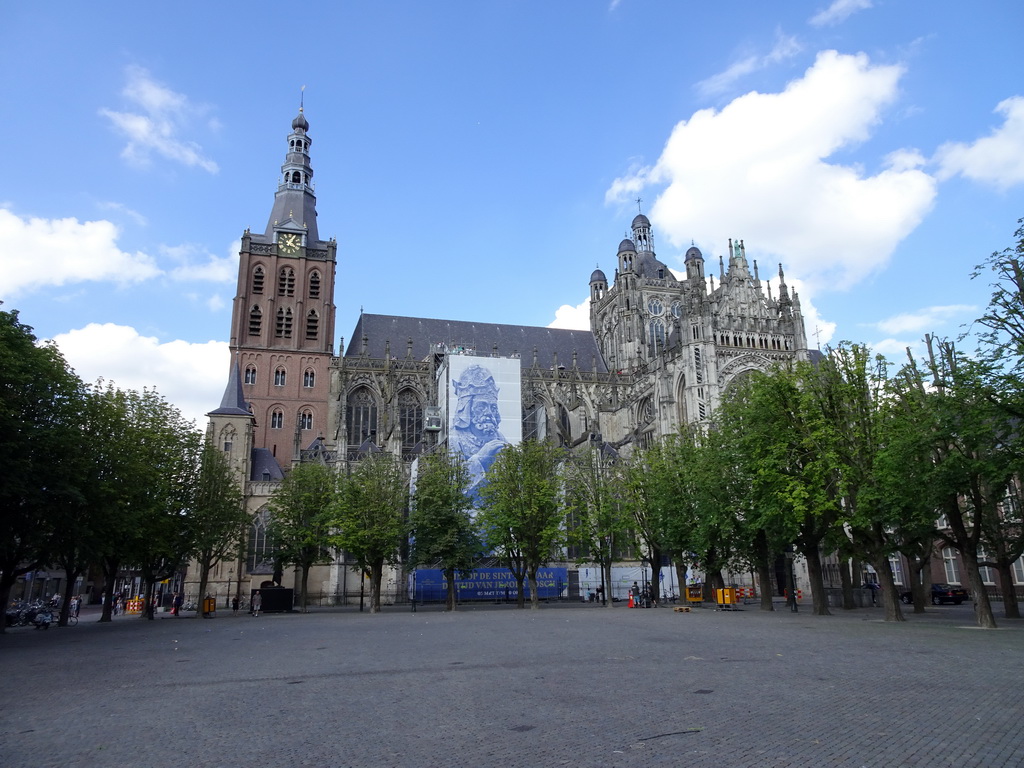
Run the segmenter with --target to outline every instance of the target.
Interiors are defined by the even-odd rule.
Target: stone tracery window
[[[346,406],[347,441],[351,448],[356,448],[367,439],[376,435],[377,427],[377,401],[368,387],[362,386],[350,393],[347,399]]]
[[[423,409],[417,394],[413,389],[405,389],[398,395],[398,417],[402,440],[402,454],[410,453],[417,444],[422,441],[423,427]]]

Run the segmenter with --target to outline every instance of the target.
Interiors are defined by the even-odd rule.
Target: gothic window
[[[289,267],[281,268],[279,275],[278,290],[278,296],[294,296],[295,282],[295,270]]]
[[[264,508],[255,515],[250,525],[247,555],[247,572],[265,571],[269,573],[273,567],[272,562],[273,547],[268,535],[269,511]]]
[[[677,300],[672,303],[671,308],[671,314],[676,318],[681,317],[682,313],[682,305],[680,301]]]
[[[311,369],[307,369],[304,373],[303,378],[303,388],[313,388],[315,385],[315,371]]]
[[[262,294],[263,292],[264,280],[265,276],[263,268],[261,266],[257,266],[253,271],[252,288],[252,294]]]
[[[257,378],[257,371],[256,366],[250,365],[246,367],[244,378],[244,383],[248,385],[252,385],[256,384]]]
[[[271,419],[271,429],[279,429],[283,428],[283,413],[280,409],[276,409],[272,412]]]
[[[639,406],[637,416],[638,416],[637,423],[641,425],[649,424],[654,421],[654,408],[652,398],[648,396],[643,399]]]
[[[305,336],[307,340],[316,340],[318,337],[318,316],[315,310],[310,310],[306,319],[306,332]]]
[[[680,425],[684,425],[689,423],[689,416],[686,403],[686,381],[685,376],[681,376],[679,381],[679,385],[676,400],[678,411],[678,416]]]
[[[665,348],[665,325],[663,321],[659,319],[655,319],[650,321],[649,330],[649,344],[656,350]]]
[[[310,299],[318,299],[320,296],[320,288],[321,280],[319,272],[315,271],[310,274],[309,283],[308,295]]]
[[[233,444],[237,434],[235,429],[231,426],[226,426],[221,432],[221,442],[223,446],[223,450],[226,452],[230,452],[232,450]]]
[[[407,389],[401,392],[398,397],[398,415],[402,441],[402,454],[409,454],[422,439],[423,427],[423,408],[415,391]]]
[[[313,426],[313,416],[311,410],[305,408],[299,415],[299,427],[303,430],[311,430]]]
[[[347,442],[352,448],[356,448],[368,438],[375,436],[377,424],[377,405],[372,393],[367,387],[360,387],[348,395],[346,409],[347,435]]]
[[[663,313],[664,309],[663,303],[660,298],[655,297],[648,300],[648,310],[652,316],[659,316]]]
[[[301,182],[301,177],[299,171],[294,171],[296,172],[293,172],[291,181],[296,184]]]
[[[292,338],[292,313],[291,309],[286,309],[282,308],[278,310],[277,317],[276,331],[275,334],[277,338]]]
[[[286,369],[282,368],[278,368],[275,372],[274,381],[274,386],[285,386],[287,376]]]
[[[257,336],[261,335],[262,321],[262,312],[258,306],[254,305],[251,309],[249,315],[249,336]]]

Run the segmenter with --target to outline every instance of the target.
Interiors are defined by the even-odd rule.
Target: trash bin
[[[216,613],[216,599],[212,597],[205,597],[202,602],[202,612],[204,616],[210,616]]]

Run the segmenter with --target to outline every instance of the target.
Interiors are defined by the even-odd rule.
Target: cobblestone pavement
[[[885,624],[878,608],[821,617],[802,612],[714,611],[633,610],[620,606],[546,606],[537,612],[504,606],[457,611],[390,609],[377,617],[348,610],[254,617],[221,612],[213,619],[162,616],[151,622],[127,616],[101,626],[87,613],[77,628],[15,629],[0,637],[0,764],[8,768],[59,766],[400,766],[456,768],[578,766],[792,767],[801,766],[981,766],[993,768],[1024,765],[1024,663],[1024,624],[1000,619],[997,631],[976,629],[971,605],[936,607],[901,624]]]

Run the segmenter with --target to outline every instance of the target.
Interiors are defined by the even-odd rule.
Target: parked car
[[[941,583],[932,583],[930,591],[930,597],[932,605],[938,605],[948,603],[959,605],[966,600],[970,599],[968,592],[964,589]],[[900,598],[903,603],[908,604],[912,604],[913,600],[912,592],[908,590],[900,593]]]

